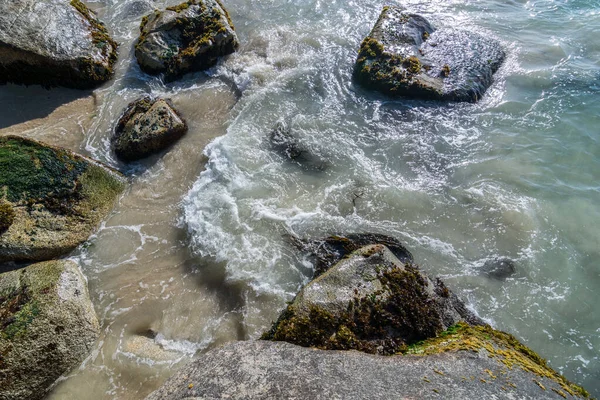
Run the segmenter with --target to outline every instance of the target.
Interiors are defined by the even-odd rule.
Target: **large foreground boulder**
[[[0,274],[0,398],[8,400],[26,399],[34,400],[43,398],[47,390],[58,377],[78,366],[89,353],[99,334],[99,325],[92,305],[89,298],[86,281],[75,262],[61,260],[38,263],[19,270]]]
[[[168,100],[145,97],[131,103],[118,121],[112,141],[113,147],[117,156],[122,160],[131,161],[140,159],[162,150],[182,137],[188,130],[186,122],[173,107],[172,103]]]
[[[439,280],[433,282],[413,265],[403,263],[384,245],[377,244],[366,246],[352,253],[306,285],[263,338],[325,349],[354,349],[376,354],[388,355],[404,351],[412,344],[436,336],[449,327],[461,321],[466,321],[470,324],[484,324]]]
[[[352,399],[549,399],[563,400],[567,398],[584,397],[587,393],[581,388],[572,384],[551,369],[524,346],[513,345],[514,338],[486,327],[458,327],[444,337],[446,344],[423,344],[414,351],[427,351],[428,355],[377,356],[354,351],[328,351],[305,348],[282,342],[250,341],[232,343],[210,351],[180,370],[160,388],[149,396],[147,400],[220,399],[309,399],[313,400]]]
[[[92,88],[110,79],[117,56],[117,44],[109,35],[106,28],[80,0],[12,0],[0,2],[0,84],[11,82],[21,84],[40,84],[48,87],[57,85],[75,88]]]
[[[48,146],[32,140],[14,136],[0,137],[0,262],[13,261],[39,261],[55,258],[70,251],[86,240],[98,224],[110,211],[114,202],[124,185],[121,175],[98,163],[61,148]]]
[[[174,7],[170,7],[163,11],[156,11],[143,19],[140,28],[141,33],[136,46],[135,55],[142,70],[150,74],[164,74],[165,80],[171,81],[188,72],[203,70],[215,65],[219,57],[233,53],[238,46],[238,40],[232,23],[226,10],[219,0],[190,0]]]
[[[415,98],[462,101],[476,101],[481,98],[492,82],[494,73],[504,60],[505,54],[499,42],[493,39],[475,33],[453,28],[442,28],[437,30],[423,17],[408,12],[401,7],[389,6],[384,8],[377,22],[368,36],[362,42],[354,71],[355,79],[365,87],[377,90],[391,96],[403,96]]]

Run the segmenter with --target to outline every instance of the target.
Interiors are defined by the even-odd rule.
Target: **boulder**
[[[459,326],[444,336],[445,343],[426,343],[413,349],[420,355],[377,356],[354,351],[329,351],[305,348],[282,342],[252,341],[230,343],[220,348],[211,350],[180,370],[160,388],[149,396],[146,400],[221,399],[307,399],[318,400],[341,399],[355,400],[360,399],[557,399],[585,397],[585,389],[572,384],[551,369],[531,351],[517,342],[512,336],[484,327]]]
[[[47,390],[57,378],[77,367],[88,354],[99,334],[99,325],[92,305],[89,298],[86,281],[76,264],[70,261],[61,260],[34,264],[22,269],[0,274],[0,399],[25,399],[34,400],[43,398]]]
[[[150,74],[164,74],[165,80],[170,81],[174,80],[186,73],[195,71],[204,70],[215,65],[219,57],[233,53],[238,46],[238,40],[232,23],[226,10],[219,0],[190,0],[174,7],[170,7],[163,11],[157,11],[143,18],[140,28],[141,33],[136,46],[135,55],[142,70]]]
[[[490,278],[500,280],[504,280],[508,277],[512,275],[516,272],[516,267],[514,261],[508,258],[494,258],[486,261],[483,265],[481,272],[486,276]]]
[[[40,84],[47,87],[62,86],[85,89],[94,87],[110,79],[113,74],[113,66],[117,57],[117,44],[109,35],[106,28],[80,0],[12,0],[0,2],[0,84],[11,82],[19,84]]]
[[[112,145],[117,156],[122,160],[129,161],[141,159],[164,149],[182,137],[188,130],[187,124],[175,109],[170,101],[158,98],[144,97],[133,102],[127,107],[117,124],[112,140]]]
[[[354,71],[355,80],[364,87],[377,90],[391,96],[403,96],[414,98],[461,101],[476,101],[481,98],[493,80],[493,74],[500,66],[505,58],[505,54],[499,42],[495,40],[476,33],[450,27],[436,30],[424,17],[408,12],[401,7],[387,6],[383,10],[371,32],[362,42]]]
[[[87,239],[101,220],[108,214],[117,196],[123,188],[123,179],[120,174],[96,162],[61,148],[49,146],[36,141],[15,136],[2,136],[0,140],[0,223],[0,263],[8,261],[40,261],[55,258],[72,250]]]
[[[313,278],[317,277],[339,261],[353,252],[367,245],[374,244],[380,244],[384,245],[403,263],[413,263],[413,256],[400,241],[392,237],[380,234],[366,233],[358,233],[360,234],[336,235],[314,240],[308,240],[299,238],[292,236],[288,237],[293,245],[300,251],[308,253],[314,258],[315,272]]]
[[[462,320],[474,325],[483,324],[440,280],[433,282],[413,265],[403,263],[383,244],[375,244],[362,247],[349,255],[306,285],[263,338],[325,349],[355,349],[370,353],[387,355],[405,351],[411,344],[434,337]]]

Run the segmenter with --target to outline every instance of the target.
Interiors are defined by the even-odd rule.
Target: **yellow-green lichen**
[[[0,235],[7,231],[13,223],[15,218],[15,212],[13,206],[9,202],[0,199]]]

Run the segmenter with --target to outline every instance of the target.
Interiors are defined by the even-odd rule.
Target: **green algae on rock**
[[[0,274],[0,382],[0,399],[30,399],[34,400],[43,398],[47,390],[59,376],[76,367],[88,354],[99,333],[99,325],[92,305],[89,298],[86,281],[76,264],[70,261],[60,260],[34,264],[22,269]]]
[[[0,84],[11,82],[21,84],[40,84],[47,87],[58,86],[86,89],[95,87],[111,78],[113,74],[113,66],[117,58],[117,44],[110,36],[104,24],[79,0],[58,0],[54,1],[24,0],[0,2]]]
[[[130,161],[141,159],[162,150],[182,137],[188,130],[186,122],[173,106],[169,100],[161,99],[153,99],[149,97],[144,97],[129,104],[117,123],[114,134],[111,141],[116,154],[121,160]]]
[[[483,323],[465,307],[463,303],[439,281],[435,283],[428,278],[412,265],[404,265],[384,244],[367,245],[354,252],[309,283],[298,295],[263,338],[325,349],[353,349],[375,354],[391,355],[407,349],[410,344],[435,336],[448,327],[460,321],[467,321],[473,324]]]
[[[164,74],[166,81],[171,81],[189,72],[204,70],[215,65],[219,57],[233,53],[239,44],[229,14],[219,0],[190,0],[174,7],[170,7],[163,11],[157,11],[143,18],[140,27],[140,36],[136,45],[135,55],[141,69],[150,74]]]
[[[447,28],[437,30],[423,17],[408,12],[401,7],[389,6],[384,8],[377,22],[368,36],[362,41],[354,70],[354,76],[357,82],[365,87],[374,89],[394,97],[403,96],[414,98],[461,101],[477,101],[492,83],[492,75],[500,66],[505,56],[500,44],[496,41],[474,33]]]
[[[98,163],[61,148],[48,146],[32,140],[14,136],[0,137],[0,186],[3,205],[8,203],[13,211],[12,222],[5,231],[0,233],[0,262],[25,260],[36,261],[50,259],[65,254],[87,239],[99,222],[110,210],[114,201],[123,188],[123,178],[116,172]]]

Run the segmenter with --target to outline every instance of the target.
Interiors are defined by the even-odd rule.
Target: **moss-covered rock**
[[[39,84],[48,87],[57,85],[78,88],[92,88],[110,79],[113,74],[113,66],[117,57],[117,44],[110,36],[104,24],[79,0],[15,0],[0,2],[0,84],[10,82],[22,84]]]
[[[325,349],[354,349],[376,354],[394,354],[407,349],[410,344],[433,337],[457,322],[464,321],[474,324],[483,324],[481,320],[471,313],[458,298],[447,289],[441,281],[433,282],[413,265],[402,263],[385,245],[377,244],[363,247],[351,254],[309,283],[295,298],[272,328],[263,338]]]
[[[143,18],[140,28],[141,33],[136,46],[135,54],[141,69],[150,74],[163,74],[167,81],[173,80],[189,72],[203,70],[215,65],[219,57],[232,53],[238,46],[238,40],[231,20],[226,10],[219,0],[189,0],[177,6],[170,7],[163,11],[157,11]]]
[[[423,17],[408,12],[402,8],[393,6],[384,8],[377,22],[370,33],[361,44],[354,71],[355,80],[365,87],[377,90],[391,96],[403,96],[415,98],[462,101],[477,101],[492,83],[492,75],[498,69],[505,57],[504,52],[497,41],[478,34],[451,28],[444,28],[437,30]]]
[[[116,172],[98,163],[61,148],[48,146],[32,140],[14,136],[0,137],[0,188],[4,204],[9,204],[14,213],[12,223],[0,236],[0,262],[15,260],[44,260],[57,257],[71,250],[87,239],[101,219],[111,210],[114,201],[124,186],[122,177]]]
[[[7,231],[9,227],[13,224],[15,216],[15,212],[12,205],[6,201],[0,201],[0,235]]]
[[[186,122],[173,107],[172,103],[168,100],[145,97],[133,102],[127,107],[117,124],[112,140],[112,144],[116,154],[122,160],[130,161],[143,158],[164,149],[182,137],[188,130]]]
[[[85,279],[74,262],[61,260],[45,262],[31,265],[23,269],[0,274],[0,383],[0,399],[29,399],[34,400],[43,398],[47,390],[58,377],[76,367],[88,354],[99,333],[99,325],[89,297]]]

